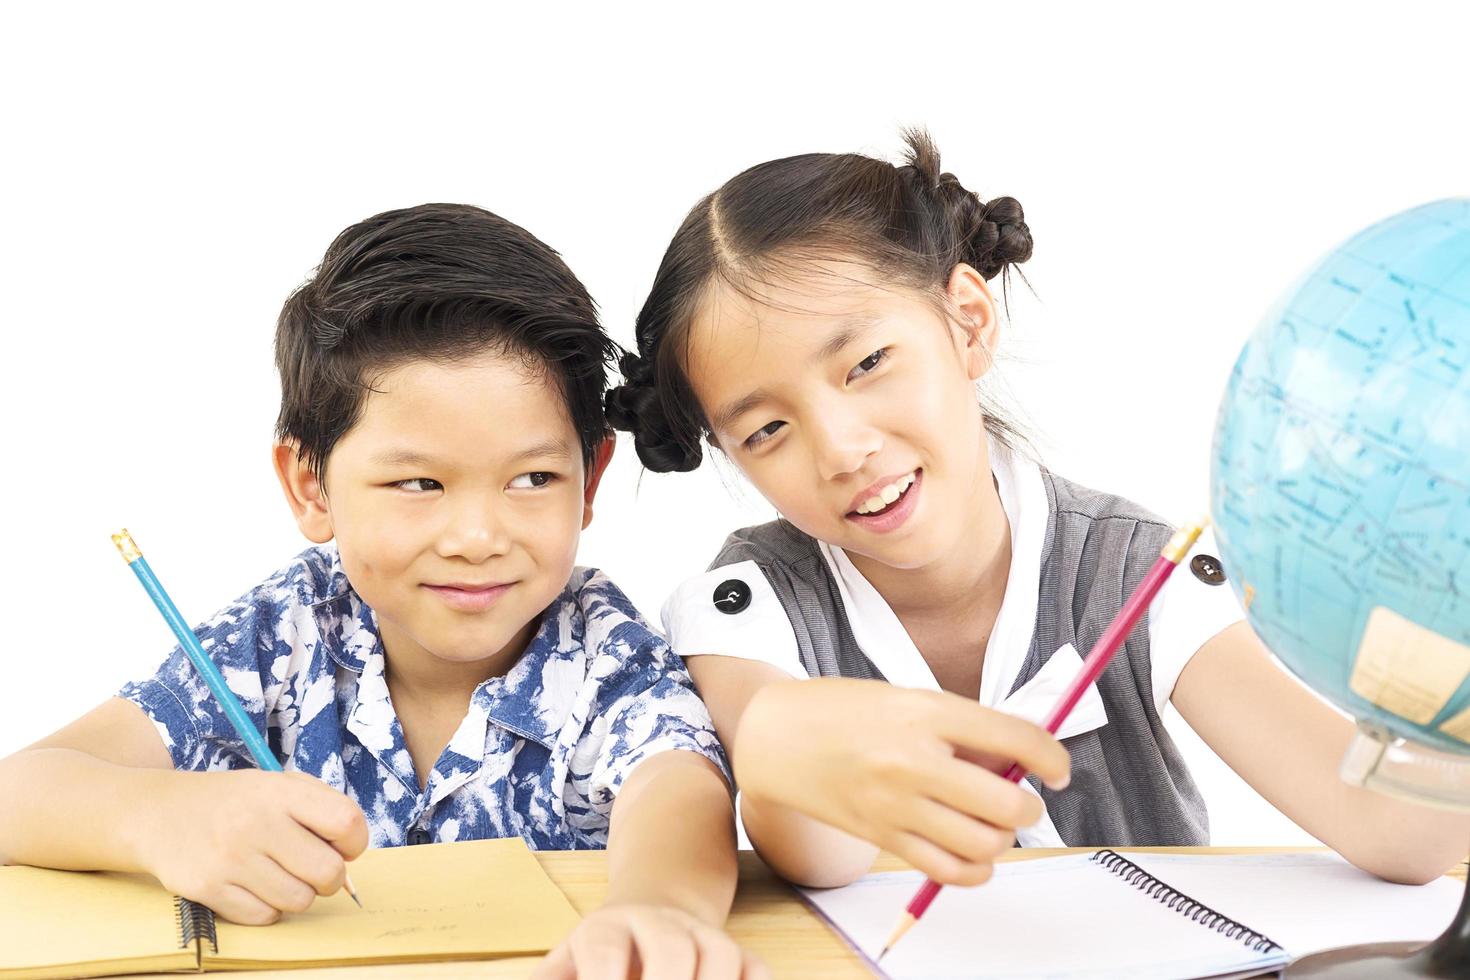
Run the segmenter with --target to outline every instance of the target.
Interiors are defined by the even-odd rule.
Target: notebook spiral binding
[[[186,948],[197,940],[207,940],[213,953],[218,954],[215,913],[207,907],[182,897],[175,897],[174,901],[176,922],[180,939],[180,948]]]
[[[1285,952],[1282,946],[1263,934],[1255,931],[1173,888],[1116,852],[1102,849],[1092,855],[1091,860],[1120,878],[1126,883],[1204,927],[1212,929],[1230,939],[1238,939],[1253,951],[1262,953]]]

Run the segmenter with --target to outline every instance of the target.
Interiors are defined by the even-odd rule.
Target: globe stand
[[[1419,803],[1457,810],[1470,810],[1470,756],[1446,753],[1396,737],[1376,725],[1363,722],[1341,765],[1343,780]],[[1466,890],[1455,918],[1443,934],[1426,946],[1415,943],[1380,943],[1338,948],[1302,957],[1290,964],[1283,975],[1290,980],[1306,978],[1331,978],[1335,980],[1374,980],[1397,977],[1470,978],[1470,882]]]

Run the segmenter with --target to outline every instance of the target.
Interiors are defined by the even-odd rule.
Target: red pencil
[[[1179,562],[1186,556],[1209,522],[1205,520],[1179,529],[1161,551],[1160,556],[1099,638],[1084,661],[1082,668],[1047,717],[1042,727],[1054,735],[1081,698],[1087,687],[1096,681],[1117,649],[1121,647],[1136,623]],[[880,961],[922,916],[943,886],[931,879],[927,879],[914,896],[875,962]],[[1005,779],[1018,783],[1025,774],[1021,764],[1015,763],[1004,774]]]

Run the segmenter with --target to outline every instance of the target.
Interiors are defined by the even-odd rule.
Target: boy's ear
[[[999,341],[1000,323],[987,283],[977,270],[965,263],[959,263],[952,272],[945,292],[951,305],[959,314],[956,339],[967,373],[971,380],[976,380],[986,373],[994,362],[994,355]]]
[[[616,435],[610,432],[599,445],[595,454],[593,462],[587,474],[584,496],[584,513],[582,526],[584,530],[590,525],[593,515],[593,501],[601,480],[616,448]]]
[[[315,544],[322,544],[332,540],[334,534],[324,490],[320,481],[310,467],[302,460],[295,442],[278,442],[273,447],[273,464],[287,501],[303,535]]]

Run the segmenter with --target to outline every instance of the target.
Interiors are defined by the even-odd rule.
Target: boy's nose
[[[462,557],[474,563],[508,552],[510,542],[507,525],[491,502],[483,500],[466,500],[452,513],[450,521],[440,537],[440,553],[447,557]]]

